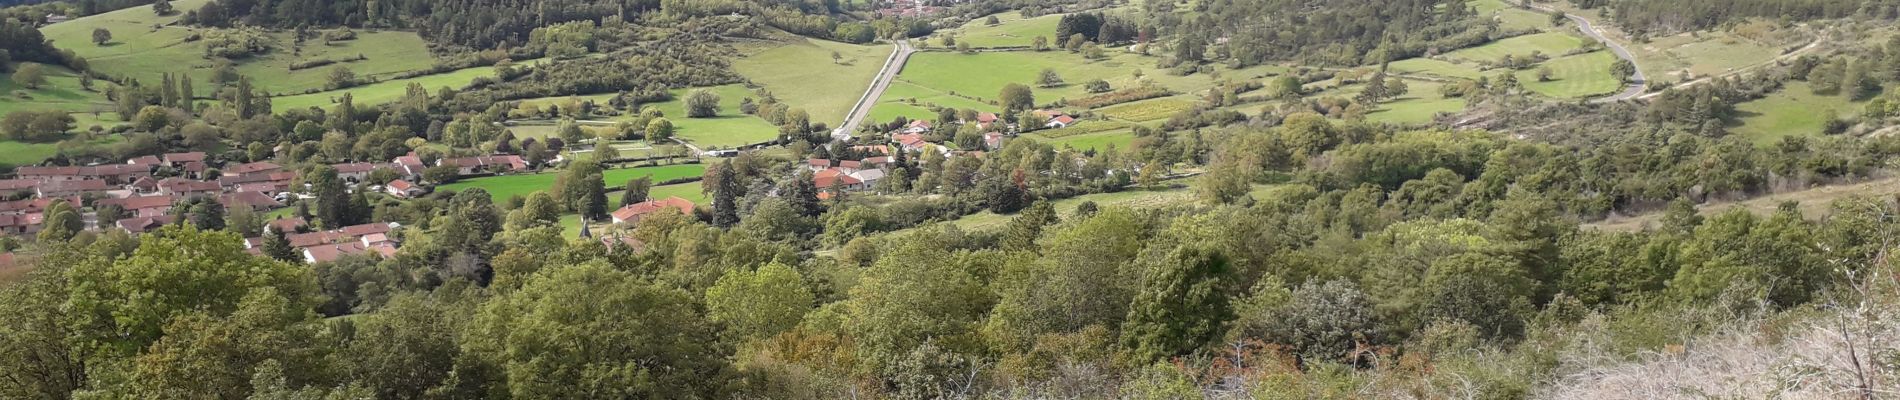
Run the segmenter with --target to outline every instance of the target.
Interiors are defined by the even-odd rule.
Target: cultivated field
[[[1108,117],[1133,122],[1142,122],[1162,120],[1195,106],[1195,102],[1192,97],[1183,95],[1145,100],[1115,105],[1099,109],[1098,112]]]

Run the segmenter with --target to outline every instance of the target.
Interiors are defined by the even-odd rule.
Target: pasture
[[[1442,112],[1457,112],[1463,110],[1466,104],[1463,98],[1443,98],[1439,93],[1440,83],[1412,80],[1408,80],[1408,93],[1394,100],[1379,104],[1375,109],[1367,113],[1366,118],[1369,121],[1397,124],[1418,124],[1429,123],[1436,114]]]
[[[28,89],[8,79],[0,80],[0,115],[16,111],[31,110],[59,110],[74,113],[85,113],[100,111],[117,110],[106,97],[105,90],[113,84],[103,80],[95,80],[93,84],[94,90],[86,90],[79,84],[80,78],[76,73],[64,67],[49,65],[44,65],[48,82],[37,89]],[[10,66],[9,71],[17,70],[23,63]],[[89,125],[80,124],[81,129]]]
[[[504,202],[511,197],[520,196],[524,198],[535,192],[548,190],[553,185],[559,171],[531,174],[505,175],[468,179],[450,184],[439,186],[438,190],[451,190],[458,191],[470,188],[481,188],[489,192],[496,203]],[[608,170],[603,174],[605,184],[610,188],[621,186],[627,181],[642,176],[651,176],[655,183],[680,178],[699,176],[704,172],[706,166],[699,164],[678,164],[672,165],[616,169]]]
[[[732,60],[732,69],[755,83],[769,90],[783,102],[795,108],[803,108],[810,114],[812,122],[835,126],[839,124],[868,87],[893,49],[893,45],[858,45],[799,37],[785,34],[783,38],[773,41],[744,42],[737,46],[743,55]],[[842,58],[835,62],[831,56],[834,52]]]
[[[1058,149],[1067,147],[1079,150],[1087,150],[1092,149],[1100,151],[1105,150],[1111,145],[1118,149],[1129,149],[1134,139],[1133,129],[1118,129],[1101,132],[1068,135],[1053,137],[1047,135],[1054,131],[1042,131],[1029,133],[1021,136],[1023,138],[1029,138],[1039,142],[1048,144]],[[1091,121],[1096,124],[1103,121]],[[1084,127],[1087,125],[1080,125],[1076,128]]]
[[[1854,102],[1841,95],[1815,95],[1810,85],[1803,81],[1790,81],[1780,90],[1762,98],[1735,105],[1736,112],[1742,116],[1740,125],[1729,128],[1731,132],[1747,138],[1753,143],[1763,146],[1771,145],[1786,136],[1814,136],[1822,134],[1825,125],[1830,118],[1848,117],[1857,114],[1862,108],[1864,102]]]
[[[967,98],[938,91],[911,83],[899,80],[892,82],[868,116],[867,122],[888,122],[901,115],[911,119],[936,119],[936,114],[930,107],[943,107],[995,111],[996,106]]]

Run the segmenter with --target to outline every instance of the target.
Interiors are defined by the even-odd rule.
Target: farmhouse
[[[384,188],[385,192],[398,198],[411,198],[423,194],[424,190],[405,180],[398,179],[390,182]]]

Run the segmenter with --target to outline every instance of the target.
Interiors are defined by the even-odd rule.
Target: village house
[[[151,176],[151,166],[124,164],[109,164],[105,165],[78,167],[80,166],[46,167],[32,166],[20,167],[16,169],[17,178],[43,182],[90,180],[104,180],[111,184],[124,184],[132,182],[141,177]]]
[[[223,186],[217,182],[197,181],[174,177],[157,180],[156,187],[156,193],[163,195],[183,196],[192,195],[214,195],[223,191]]]
[[[128,233],[135,234],[146,233],[172,223],[177,219],[173,216],[169,215],[159,215],[147,217],[137,217],[122,219],[115,222],[115,225]]]
[[[984,144],[986,149],[993,151],[1001,149],[1005,138],[1004,134],[997,132],[984,133],[983,138]]]
[[[645,217],[661,211],[670,209],[675,210],[685,215],[691,215],[696,207],[691,201],[677,197],[669,197],[664,199],[654,200],[627,205],[611,213],[612,223],[617,224],[636,224]]]
[[[398,179],[387,183],[384,188],[385,192],[398,198],[410,198],[422,195],[427,191],[405,180]]]
[[[206,154],[202,152],[184,152],[180,153],[167,153],[163,155],[163,162],[175,167],[180,167],[192,163],[203,163],[206,159]]]
[[[16,235],[27,235],[37,233],[43,221],[43,214],[38,212],[27,214],[0,214],[0,233]]]
[[[332,164],[331,167],[335,169],[339,178],[341,178],[348,182],[355,183],[365,181],[370,173],[379,168],[389,167],[389,164],[369,163],[357,162],[359,163],[352,163]]]
[[[346,255],[374,253],[386,258],[394,256],[398,245],[383,233],[375,233],[358,237],[355,241],[343,243],[315,245],[301,248],[301,253],[305,262],[312,264],[337,260]]]
[[[146,156],[137,157],[127,160],[127,165],[147,166],[147,167],[160,165],[164,163],[156,156],[148,155]]]
[[[87,193],[103,193],[113,188],[106,180],[90,179],[88,180],[63,180],[46,182],[36,187],[36,196],[41,198],[75,196]]]
[[[932,123],[927,120],[914,120],[898,131],[898,133],[905,134],[917,134],[926,133],[932,131],[933,127]]]
[[[248,207],[255,211],[265,211],[283,207],[285,205],[268,195],[258,192],[236,192],[222,195],[218,197],[218,202],[228,210],[244,207]]]
[[[117,199],[105,199],[95,202],[94,207],[119,206],[124,210],[126,216],[133,217],[153,217],[167,214],[179,197],[168,195],[157,195],[153,196],[132,197]]]
[[[454,158],[439,160],[437,166],[448,165],[457,167],[459,175],[473,175],[491,171],[512,172],[526,170],[529,166],[520,156],[512,155],[488,155],[482,156]]]

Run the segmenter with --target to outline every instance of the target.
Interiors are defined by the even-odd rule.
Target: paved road
[[[895,77],[900,72],[910,56],[916,51],[909,44],[907,40],[898,40],[892,54],[888,58],[871,85],[848,113],[843,123],[835,129],[833,133],[855,133],[862,120],[866,117]]]
[[[1635,71],[1630,78],[1628,86],[1621,92],[1608,96],[1591,99],[1595,103],[1606,103],[1632,99],[1643,94],[1646,89],[1646,78],[1640,66],[1634,56],[1623,45],[1612,40],[1602,34],[1589,20],[1574,14],[1564,13],[1565,17],[1573,22],[1583,34],[1603,44],[1617,57],[1630,62],[1632,66],[1636,66]],[[1547,12],[1557,12],[1557,10],[1538,4],[1529,4],[1531,8]]]

